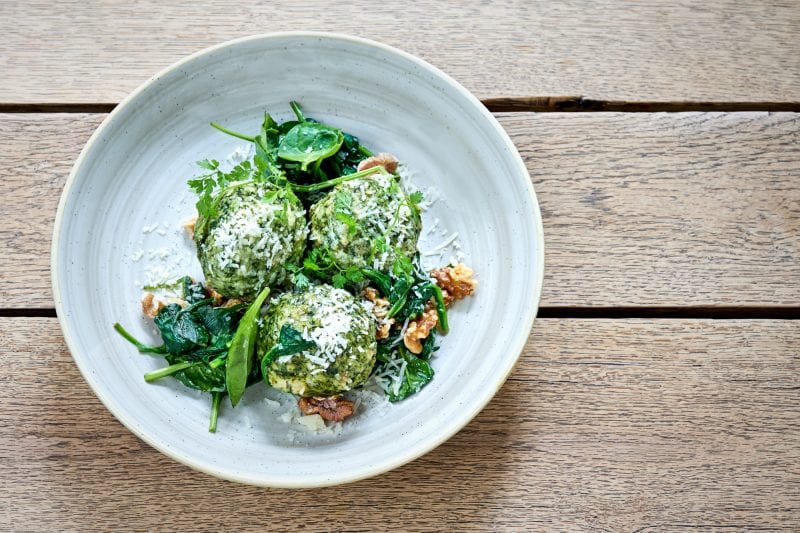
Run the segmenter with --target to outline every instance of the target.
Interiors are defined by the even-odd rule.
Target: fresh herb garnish
[[[195,206],[201,218],[209,219],[217,215],[217,208],[215,200],[215,192],[226,187],[231,184],[251,180],[256,173],[254,168],[249,161],[244,161],[237,165],[227,172],[221,171],[219,162],[215,160],[204,160],[197,163],[200,167],[211,171],[188,181],[190,188],[200,196]]]
[[[346,225],[348,229],[348,234],[351,236],[356,233],[358,225],[352,210],[352,204],[353,198],[351,194],[345,190],[340,190],[335,192],[334,197],[334,215],[336,219]]]

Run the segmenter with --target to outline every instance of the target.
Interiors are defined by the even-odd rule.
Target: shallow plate
[[[81,373],[107,408],[136,435],[164,453],[192,467],[226,479],[268,486],[313,487],[353,481],[392,469],[426,453],[456,433],[486,405],[510,373],[529,334],[537,308],[543,273],[543,235],[538,205],[524,164],[505,132],[480,102],[445,74],[418,58],[374,42],[333,34],[291,33],[249,37],[207,49],[174,65],[144,84],[118,106],[92,136],[75,164],[61,198],[54,231],[52,273],[55,302],[65,338]],[[375,151],[391,151],[404,163],[415,184],[439,199],[423,214],[427,229],[421,249],[434,249],[456,233],[467,263],[475,269],[480,285],[476,296],[454,306],[450,330],[433,362],[437,377],[421,393],[387,408],[362,409],[355,420],[346,422],[340,434],[308,435],[290,431],[264,399],[267,387],[251,387],[239,408],[222,408],[217,434],[207,433],[208,396],[189,391],[173,380],[146,385],[141,374],[164,365],[162,360],[139,354],[111,330],[118,320],[139,337],[158,342],[151,325],[142,318],[138,303],[141,284],[154,277],[200,273],[180,224],[195,212],[185,180],[197,174],[196,160],[207,158],[225,159],[243,144],[208,127],[212,119],[243,132],[256,132],[265,109],[281,120],[290,117],[289,100],[301,101],[307,115],[343,128]],[[443,263],[459,251],[447,246],[440,255],[425,255],[428,264]]]

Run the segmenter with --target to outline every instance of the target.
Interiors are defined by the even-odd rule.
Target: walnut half
[[[298,406],[301,412],[306,415],[318,414],[325,420],[340,422],[354,413],[354,406],[353,402],[345,399],[341,396],[332,396],[330,397],[301,397],[298,402]]]
[[[423,312],[423,314],[418,318],[409,322],[403,339],[404,344],[409,351],[415,354],[420,354],[423,348],[422,341],[427,338],[431,331],[438,323],[438,315],[435,309],[430,309]]]
[[[395,156],[387,153],[380,153],[362,160],[357,167],[357,171],[361,171],[378,166],[382,167],[388,172],[392,173],[396,172],[399,162]]]
[[[435,281],[438,286],[442,289],[446,305],[470,295],[474,292],[477,286],[477,281],[473,277],[474,273],[472,269],[462,263],[453,266],[443,267],[431,270],[431,276]]]
[[[161,300],[157,299],[153,293],[147,292],[143,294],[141,302],[142,313],[150,318],[155,318],[159,312],[165,305]]]
[[[182,226],[188,234],[191,239],[194,239],[194,233],[195,227],[197,220],[197,216],[194,216],[183,223]]]

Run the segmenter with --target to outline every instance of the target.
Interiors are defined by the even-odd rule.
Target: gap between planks
[[[800,112],[800,102],[793,101],[777,102],[768,102],[713,101],[705,102],[675,101],[648,101],[639,102],[602,100],[586,98],[581,96],[529,96],[527,97],[501,97],[480,100],[490,112],[637,112],[641,113],[674,112]],[[116,103],[0,103],[0,113],[109,113],[116,107]]]

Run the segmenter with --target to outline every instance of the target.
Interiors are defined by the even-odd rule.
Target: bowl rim
[[[505,382],[516,365],[530,336],[538,310],[544,277],[545,249],[543,225],[537,197],[527,169],[517,149],[504,129],[479,99],[446,73],[424,60],[400,49],[369,39],[341,33],[312,31],[288,31],[257,34],[226,41],[200,50],[183,58],[153,75],[120,101],[91,135],[72,167],[58,203],[51,243],[51,285],[56,312],[66,345],[83,378],[107,410],[133,434],[161,453],[195,470],[223,479],[250,485],[280,488],[315,488],[350,483],[382,474],[412,461],[428,453],[450,439],[476,417],[494,397]],[[252,41],[280,40],[289,37],[335,40],[375,48],[403,58],[437,77],[473,104],[507,145],[519,171],[528,178],[526,185],[534,216],[534,231],[541,257],[535,264],[535,288],[524,330],[526,334],[520,335],[513,349],[515,354],[490,388],[485,390],[481,399],[470,410],[466,411],[435,436],[419,443],[398,454],[393,460],[369,467],[358,474],[350,475],[346,473],[329,478],[322,482],[300,478],[291,481],[271,479],[269,475],[249,476],[235,474],[196,460],[187,454],[180,453],[140,428],[122,412],[115,409],[115,401],[101,393],[95,385],[97,379],[79,355],[78,344],[72,337],[64,312],[58,273],[59,265],[59,247],[66,203],[79,170],[94,144],[115,123],[122,110],[146,91],[160,78],[191,63],[204,55]]]

